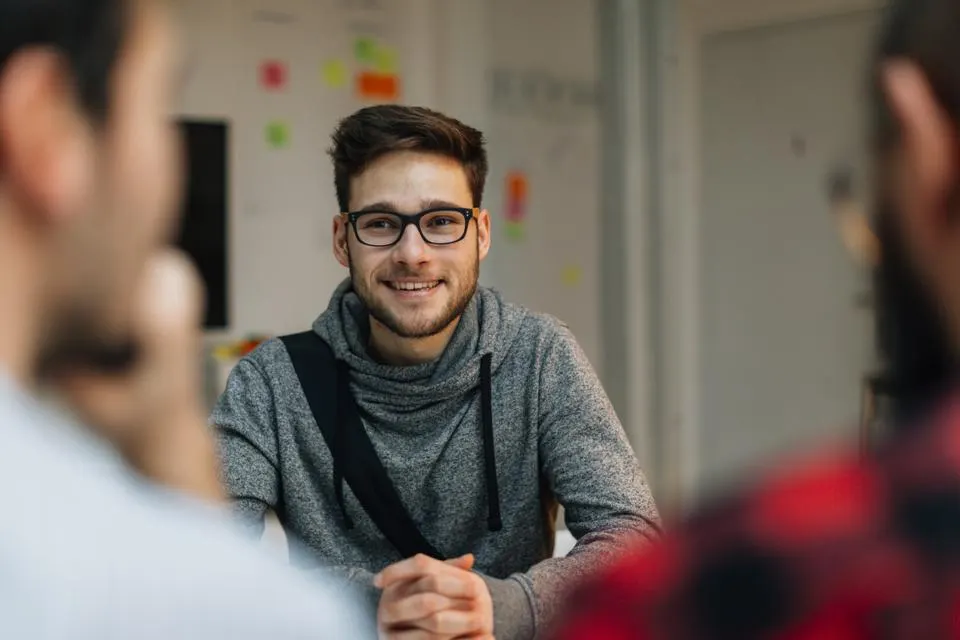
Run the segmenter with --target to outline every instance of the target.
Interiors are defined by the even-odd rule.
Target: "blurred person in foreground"
[[[1,0],[0,11],[0,483],[4,488],[4,515],[0,524],[0,638],[197,638],[365,638],[351,601],[329,586],[314,584],[265,558],[229,530],[218,479],[215,448],[199,395],[199,291],[195,276],[181,257],[164,251],[176,222],[180,167],[175,130],[169,118],[177,72],[175,34],[165,3],[154,0]],[[51,393],[91,428],[86,429],[38,398]]]
[[[655,549],[623,558],[620,564],[583,587],[554,637],[563,640],[629,638],[778,638],[783,640],[849,638],[960,638],[960,396],[956,378],[960,333],[960,3],[955,0],[895,0],[890,7],[872,72],[873,136],[877,181],[875,227],[882,251],[876,271],[878,345],[888,387],[892,388],[894,435],[863,460],[854,452],[828,452],[781,467],[763,482],[698,514]]]

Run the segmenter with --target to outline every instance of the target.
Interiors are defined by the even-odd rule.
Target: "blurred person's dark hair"
[[[1,0],[0,5],[0,71],[4,70],[16,53],[30,49],[47,49],[57,53],[63,65],[65,77],[70,83],[79,105],[95,126],[104,126],[110,114],[112,76],[122,53],[133,15],[132,4],[141,0]],[[129,365],[136,353],[135,346],[127,342],[114,345],[88,344],[81,339],[73,340],[71,336],[57,343],[56,348],[46,350],[40,354],[39,370],[43,376],[65,362],[87,361],[104,370],[122,369]]]
[[[341,121],[332,138],[333,144],[329,152],[334,164],[336,194],[341,211],[348,211],[350,192],[350,180],[361,173],[371,163],[385,154],[400,151],[411,151],[435,153],[454,159],[463,165],[475,207],[480,207],[488,170],[488,164],[483,134],[478,130],[444,114],[422,107],[394,105],[377,105],[361,109]]]
[[[78,98],[96,123],[101,123],[108,113],[110,77],[121,50],[129,21],[129,3],[134,0],[3,0],[0,4],[0,68],[4,67],[16,52],[29,47],[50,48],[61,55],[71,79],[75,84]]]
[[[954,381],[956,355],[948,334],[940,305],[926,287],[911,263],[899,229],[885,169],[888,159],[898,146],[900,130],[882,86],[882,71],[885,63],[894,60],[906,60],[915,63],[925,75],[940,106],[954,123],[960,124],[960,28],[960,2],[953,0],[895,0],[889,9],[875,55],[871,90],[873,147],[878,163],[875,227],[881,248],[881,257],[874,275],[875,288],[877,345],[883,371],[881,381],[890,399],[894,426],[916,424],[924,412],[932,408]],[[960,176],[956,176],[959,196]],[[951,207],[960,208],[959,199]]]

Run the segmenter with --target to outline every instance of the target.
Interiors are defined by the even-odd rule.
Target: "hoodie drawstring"
[[[502,527],[498,484],[495,455],[492,413],[492,396],[491,369],[492,354],[487,353],[482,356],[480,369],[481,383],[481,411],[488,504],[488,527],[490,531],[499,531]]]
[[[484,449],[486,483],[488,503],[488,529],[493,532],[501,531],[502,523],[495,455],[492,410],[492,389],[491,372],[492,354],[486,352],[481,359],[480,372],[482,433]],[[341,468],[344,428],[346,417],[343,413],[348,403],[338,400],[336,409],[335,442],[337,450],[333,456],[333,470],[336,498],[346,527],[351,530],[355,525],[347,512],[344,499],[344,481]],[[337,360],[337,398],[349,398],[349,367],[343,360]]]
[[[337,360],[337,390],[336,423],[334,427],[334,442],[337,449],[332,456],[335,491],[338,504],[347,529],[353,529],[354,524],[347,512],[344,499],[344,483],[341,465],[342,455],[344,451],[343,443],[344,437],[344,425],[346,421],[345,411],[348,403],[341,400],[349,397],[349,367],[343,360]]]

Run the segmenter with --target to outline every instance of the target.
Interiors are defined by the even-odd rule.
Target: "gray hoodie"
[[[368,356],[369,318],[347,280],[312,327],[350,368],[352,391],[366,429],[405,506],[428,541],[448,558],[471,552],[494,600],[496,638],[526,640],[551,623],[570,585],[636,539],[656,535],[660,521],[650,491],[617,418],[597,378],[571,333],[558,320],[504,302],[496,291],[481,288],[471,301],[442,356],[436,362],[406,367],[382,365]],[[211,418],[221,434],[224,480],[242,518],[259,534],[267,509],[276,511],[285,529],[309,551],[294,558],[302,566],[325,566],[367,587],[375,598],[371,576],[400,558],[345,486],[343,509],[354,525],[349,528],[337,500],[330,452],[314,420],[283,343],[271,339],[242,360],[235,368]],[[480,364],[483,354],[491,354],[492,417],[503,529],[489,531],[480,402]],[[552,559],[553,526],[548,515],[554,497],[564,508],[566,525],[579,542],[566,558]]]

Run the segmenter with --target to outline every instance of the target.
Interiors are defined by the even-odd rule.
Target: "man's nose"
[[[412,224],[408,224],[404,229],[400,239],[394,247],[394,259],[398,262],[406,264],[421,264],[425,262],[429,259],[428,245],[424,240],[418,228]]]

